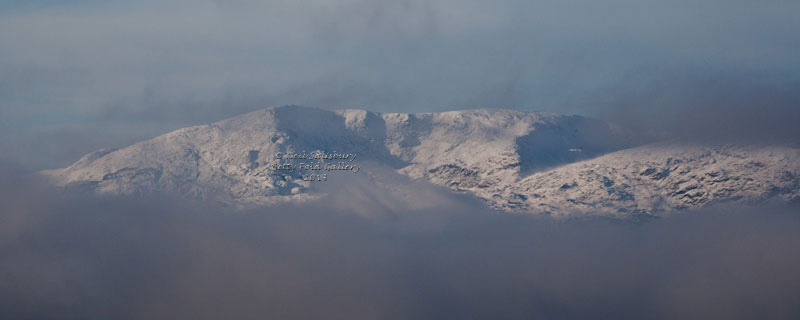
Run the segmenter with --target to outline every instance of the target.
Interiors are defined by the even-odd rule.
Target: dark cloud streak
[[[772,72],[736,70],[720,70],[704,67],[695,67],[666,71],[643,69],[629,76],[627,83],[636,83],[631,87],[613,87],[592,99],[598,106],[597,116],[622,125],[641,134],[657,138],[666,138],[697,142],[797,143],[800,136],[800,94],[796,88],[800,87],[800,76],[791,72]]]

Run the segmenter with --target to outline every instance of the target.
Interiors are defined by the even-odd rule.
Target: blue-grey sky
[[[497,107],[584,114],[649,127],[669,129],[685,121],[684,114],[704,107],[702,123],[730,110],[743,115],[765,109],[776,119],[796,119],[800,63],[800,1],[653,1],[649,0],[575,1],[366,1],[362,0],[224,1],[84,1],[5,1],[0,4],[0,141],[5,157],[33,168],[64,166],[82,154],[105,146],[119,146],[187,125],[210,122],[265,106],[291,104],[331,108],[363,108],[376,111],[414,112]],[[652,118],[665,119],[662,123],[641,122]]]

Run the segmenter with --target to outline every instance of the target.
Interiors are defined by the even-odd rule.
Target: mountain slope
[[[619,151],[593,159],[563,166],[553,170],[536,173],[517,182],[492,191],[493,204],[498,207],[550,213],[556,215],[583,212],[618,214],[652,213],[678,209],[690,209],[723,202],[755,203],[774,197],[793,202],[800,200],[800,149],[786,147],[716,146],[655,144]]]
[[[414,114],[392,113],[383,114],[361,110],[330,111],[303,107],[285,106],[260,110],[211,124],[181,129],[119,150],[101,150],[87,155],[69,167],[42,172],[58,185],[85,188],[96,192],[128,195],[164,192],[243,203],[259,204],[315,198],[324,193],[326,184],[343,183],[352,177],[334,171],[329,182],[305,182],[301,171],[275,170],[276,154],[322,151],[356,155],[355,161],[347,160],[342,164],[363,167],[362,175],[379,179],[373,172],[387,168],[410,177],[475,195],[500,210],[560,214],[587,212],[606,214],[637,214],[696,207],[724,201],[753,202],[777,196],[787,199],[798,199],[798,149],[787,147],[740,147],[657,145],[629,148],[634,143],[619,130],[600,121],[577,116],[493,109]],[[293,160],[295,165],[309,160]],[[308,173],[327,173],[323,171],[304,171]]]

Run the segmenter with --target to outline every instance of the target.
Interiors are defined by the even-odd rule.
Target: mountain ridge
[[[184,128],[116,150],[102,149],[86,155],[69,167],[40,172],[58,186],[89,188],[92,192],[129,195],[168,192],[199,198],[222,197],[226,201],[258,205],[318,198],[321,194],[318,182],[304,181],[298,173],[280,171],[270,167],[276,153],[291,151],[320,151],[358,154],[358,159],[412,178],[476,196],[495,209],[512,212],[543,213],[553,215],[595,214],[621,216],[648,214],[700,207],[723,202],[755,202],[776,197],[795,202],[800,192],[800,149],[786,146],[740,146],[653,144],[641,146],[628,134],[614,125],[586,117],[503,109],[479,109],[417,114],[383,113],[354,109],[332,111],[298,106],[280,106],[267,108],[209,124]]]

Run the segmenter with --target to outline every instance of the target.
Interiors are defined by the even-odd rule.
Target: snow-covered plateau
[[[751,204],[777,199],[792,202],[800,202],[800,150],[797,146],[663,143],[641,145],[620,129],[601,121],[584,117],[511,110],[489,109],[410,114],[347,110],[331,111],[306,107],[285,106],[263,109],[211,124],[185,128],[117,150],[102,149],[88,154],[67,168],[42,171],[55,185],[71,188],[83,188],[99,193],[130,195],[160,193],[175,193],[189,197],[218,199],[242,205],[260,205],[288,201],[301,201],[325,196],[324,184],[343,183],[356,176],[378,184],[401,184],[405,181],[424,181],[478,197],[491,207],[502,211],[566,216],[587,214],[616,216],[657,215],[676,210],[698,208],[720,203]],[[293,166],[312,165],[321,162],[330,166],[351,166],[348,172],[287,170]],[[337,153],[346,158],[315,159],[287,158],[289,154],[303,154]],[[411,179],[386,181],[377,171],[386,169]]]

